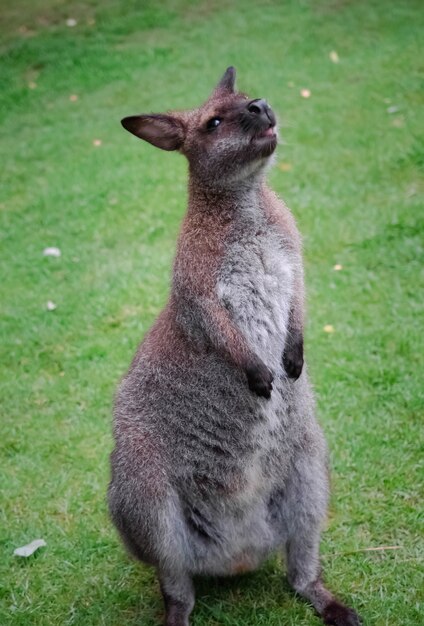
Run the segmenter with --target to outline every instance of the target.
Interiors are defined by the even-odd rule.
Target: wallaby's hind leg
[[[289,582],[295,591],[311,602],[317,612],[322,618],[325,624],[336,626],[360,626],[361,622],[357,614],[351,609],[339,602],[334,596],[324,585],[321,579],[319,563],[319,529],[303,529],[302,533],[299,528],[295,536],[291,537],[287,543],[286,550],[288,577]]]
[[[194,589],[192,581],[188,574],[180,572],[159,572],[160,585],[164,601],[166,614],[165,619],[165,626],[189,626],[189,617],[192,611],[194,604]]]
[[[165,471],[147,471],[145,467],[138,468],[135,462],[131,466],[127,459],[120,457],[116,451],[112,458],[121,471],[118,481],[115,474],[110,484],[108,493],[110,514],[129,552],[141,561],[154,566],[157,570],[165,605],[165,626],[188,626],[190,614],[194,605],[194,592],[192,582],[188,573],[189,564],[192,560],[191,545],[186,536],[186,523],[181,511],[181,507],[177,493],[167,484]],[[154,460],[151,452],[150,463]]]
[[[305,458],[298,460],[287,485],[285,497],[285,509],[294,513],[286,519],[287,527],[286,559],[288,580],[294,590],[308,600],[322,618],[325,624],[336,626],[360,626],[361,621],[356,612],[339,602],[334,596],[324,585],[321,578],[319,555],[320,529],[322,520],[326,513],[327,503],[328,481],[325,464],[318,459]]]

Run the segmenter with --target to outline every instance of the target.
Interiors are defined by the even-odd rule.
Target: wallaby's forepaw
[[[335,600],[334,600],[323,610],[322,617],[325,624],[333,626],[361,626],[362,623],[360,618],[356,612],[352,609]]]
[[[303,367],[304,362],[303,353],[303,337],[301,336],[295,339],[287,342],[283,356],[283,366],[289,378],[296,380],[300,377]]]
[[[273,375],[270,371],[264,364],[260,363],[246,369],[246,373],[248,381],[249,389],[258,395],[269,399],[271,395],[272,387]]]
[[[297,354],[292,356],[286,352],[285,352],[283,357],[283,361],[284,369],[290,379],[296,380],[300,377],[303,367],[303,356],[299,357]]]

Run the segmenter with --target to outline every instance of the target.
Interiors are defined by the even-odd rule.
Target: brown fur
[[[163,150],[178,150],[189,159],[189,207],[179,237],[169,300],[138,350],[116,396],[114,433],[116,445],[111,457],[112,477],[109,489],[109,510],[127,548],[139,559],[156,567],[166,608],[165,626],[187,626],[194,601],[192,578],[195,574],[230,575],[258,567],[276,549],[286,553],[288,578],[294,589],[308,599],[327,623],[339,626],[359,626],[359,619],[353,611],[337,602],[319,579],[319,537],[328,502],[327,446],[314,414],[314,402],[303,357],[304,300],[301,240],[292,214],[265,184],[264,168],[277,144],[274,112],[264,100],[252,100],[234,90],[235,71],[230,67],[207,102],[195,111],[135,116],[123,120],[124,128]]]

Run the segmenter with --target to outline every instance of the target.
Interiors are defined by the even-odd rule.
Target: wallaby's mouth
[[[270,126],[270,127],[261,133],[260,136],[265,137],[276,137],[276,131],[275,126]]]
[[[277,140],[277,135],[276,126],[272,125],[267,128],[256,131],[253,135],[251,141],[254,142],[259,141],[268,144],[275,144],[276,146]]]
[[[276,150],[278,138],[275,125],[273,125],[266,128],[255,132],[251,139],[251,144],[254,144],[256,150],[259,150],[261,157],[269,157]]]
[[[272,138],[277,138],[276,124],[272,124],[264,128],[265,127],[253,129],[252,137],[252,141],[257,140],[255,139]]]

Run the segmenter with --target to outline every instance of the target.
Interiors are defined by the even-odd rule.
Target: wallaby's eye
[[[221,122],[221,118],[217,117],[213,117],[215,118],[211,118],[207,123],[206,127],[208,131],[212,131],[216,129],[219,125]]]

